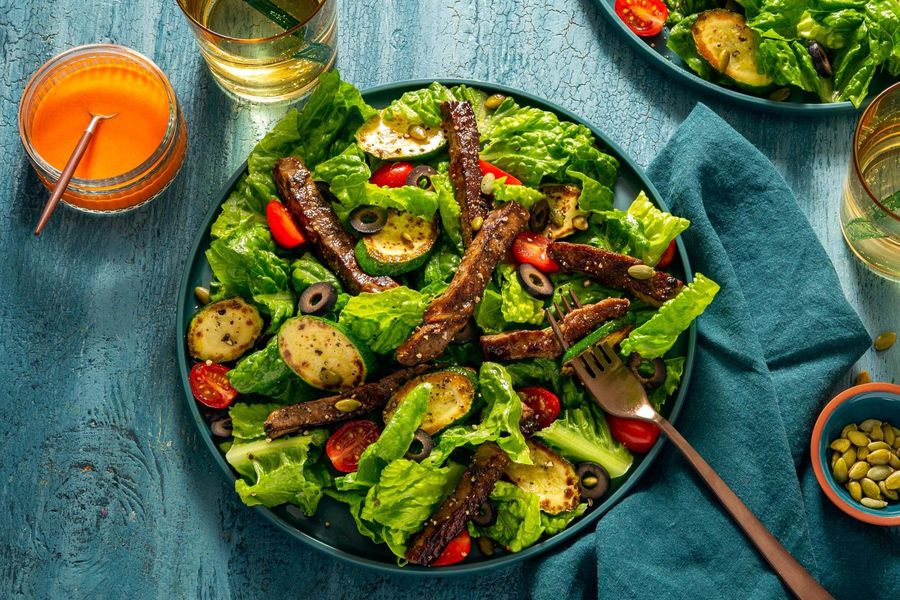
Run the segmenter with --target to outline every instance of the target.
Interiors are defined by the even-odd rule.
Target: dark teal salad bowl
[[[277,527],[312,547],[336,558],[379,571],[415,576],[435,576],[460,575],[486,571],[534,557],[589,531],[602,515],[628,494],[658,456],[663,443],[662,436],[646,455],[636,455],[631,471],[613,482],[610,493],[562,532],[545,538],[521,552],[510,553],[500,550],[490,556],[483,555],[475,548],[466,560],[452,567],[427,568],[410,565],[399,566],[394,556],[385,545],[377,545],[358,533],[346,505],[326,497],[322,499],[315,515],[309,518],[295,507],[288,505],[270,509],[258,506],[253,508]],[[210,426],[200,406],[192,397],[188,376],[192,363],[187,353],[185,334],[190,319],[199,307],[193,291],[196,286],[208,286],[212,274],[203,251],[210,245],[210,228],[218,213],[221,202],[225,200],[246,168],[245,163],[223,187],[194,243],[193,250],[186,263],[178,294],[176,340],[185,400],[194,422],[213,459],[230,481],[237,479],[235,473],[226,461],[210,431]],[[449,86],[461,84],[511,96],[519,102],[556,113],[560,118],[584,124],[621,163],[619,176],[614,190],[616,207],[626,207],[642,189],[662,210],[668,210],[652,184],[636,163],[600,130],[563,108],[534,96],[503,86],[464,79],[438,79],[442,83]],[[692,324],[679,340],[674,350],[685,357],[684,374],[677,394],[666,403],[661,412],[671,421],[676,422],[687,392],[693,366],[696,340],[696,325]],[[433,79],[394,83],[369,89],[362,94],[370,105],[380,109],[407,91],[428,86]],[[679,237],[676,256],[670,271],[687,282],[692,280],[688,257]]]

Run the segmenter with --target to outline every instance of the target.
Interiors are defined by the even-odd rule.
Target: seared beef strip
[[[297,157],[278,159],[274,169],[274,176],[280,195],[306,238],[314,247],[317,254],[340,279],[349,291],[355,294],[361,292],[378,292],[397,287],[397,283],[389,277],[373,277],[362,271],[357,262],[354,252],[355,241],[342,225],[328,202],[322,198],[310,172]]]
[[[530,358],[558,358],[564,353],[550,328],[540,330],[519,330],[484,336],[480,338],[484,359],[506,361]],[[609,298],[574,310],[566,315],[560,322],[560,327],[567,342],[573,344],[590,333],[605,321],[623,316],[631,305],[627,299]]]
[[[644,263],[638,259],[587,245],[562,242],[552,242],[548,248],[548,256],[555,260],[564,271],[582,273],[606,286],[628,291],[641,300],[657,307],[678,294],[683,285],[681,281],[665,272],[656,272],[648,279],[643,280],[632,277],[627,273],[630,267]]]
[[[460,227],[464,246],[468,248],[476,234],[472,228],[472,222],[476,217],[486,218],[489,211],[487,200],[481,192],[481,183],[483,176],[479,163],[480,149],[480,140],[474,112],[469,102],[449,101],[441,104],[442,124],[448,138],[450,159],[449,174],[454,188],[455,198],[460,208]]]
[[[278,409],[269,414],[264,426],[268,438],[272,439],[307,428],[327,425],[359,417],[376,409],[383,407],[392,394],[409,380],[428,371],[433,366],[426,364],[399,370],[375,382],[364,384],[347,393],[311,401],[303,402]],[[348,412],[341,411],[334,406],[337,402],[346,399],[354,399],[361,403],[356,410]]]
[[[490,442],[481,445],[475,453],[469,467],[462,475],[456,488],[426,523],[423,529],[414,536],[406,553],[406,558],[413,564],[430,565],[442,552],[450,541],[462,532],[470,518],[488,498],[509,460],[508,455],[494,443]]]
[[[404,365],[412,365],[431,360],[441,355],[456,334],[465,327],[473,313],[476,305],[480,300],[497,264],[505,255],[517,234],[525,228],[529,218],[529,212],[516,202],[510,202],[492,211],[485,220],[481,229],[465,253],[446,291],[430,303],[423,316],[423,322],[397,350],[397,361]]]

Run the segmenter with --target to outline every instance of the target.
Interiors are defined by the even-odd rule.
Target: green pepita
[[[206,305],[211,302],[210,293],[208,289],[201,286],[197,286],[194,290],[195,297],[201,305]]]
[[[414,139],[419,141],[423,141],[427,139],[427,133],[425,129],[420,125],[414,125],[408,128],[408,132],[409,136]]]
[[[352,412],[360,408],[361,404],[358,400],[348,398],[339,401],[334,404],[335,408],[343,412],[348,413]]]
[[[843,428],[841,433],[841,437],[846,438],[849,432],[852,431],[857,431],[858,429],[857,425],[853,423],[850,423]]]
[[[848,439],[840,438],[835,440],[830,444],[830,448],[838,452],[842,453],[848,450],[852,444]]]
[[[867,497],[880,500],[881,498],[880,489],[876,483],[870,479],[864,477],[860,482],[863,494]]]
[[[883,449],[878,449],[869,453],[866,459],[869,464],[874,465],[887,465],[890,459],[891,453],[889,450]]]
[[[861,460],[865,460],[868,455],[869,451],[867,447],[859,447],[857,450],[858,459]]]
[[[480,187],[482,194],[487,195],[491,195],[496,178],[495,174],[488,172],[490,173],[485,173],[481,181]]]
[[[572,219],[572,224],[574,228],[580,231],[584,231],[588,229],[589,225],[587,218],[583,216],[579,215]]]
[[[865,506],[869,508],[876,509],[884,508],[887,504],[887,502],[883,500],[879,500],[866,497],[867,498],[862,498],[860,502]]]
[[[900,489],[900,471],[896,471],[884,480],[885,487],[889,490],[896,490]]]
[[[627,273],[633,278],[639,280],[648,280],[654,275],[655,271],[651,266],[643,264],[637,264],[628,268]]]
[[[880,427],[882,423],[878,420],[874,419],[867,419],[859,424],[859,430],[868,434],[876,427]]]
[[[484,220],[483,217],[480,216],[473,218],[470,224],[472,230],[476,232],[482,228]]]
[[[886,465],[876,465],[869,468],[866,477],[876,482],[883,480],[890,476],[894,471],[892,468]]]
[[[343,381],[341,375],[329,369],[323,367],[319,373],[319,377],[322,383],[327,387],[338,387]]]
[[[885,423],[882,425],[883,441],[889,445],[893,445],[895,441],[896,437],[894,433],[893,428],[889,424]]]
[[[779,88],[770,93],[768,97],[769,99],[774,101],[781,102],[785,101],[791,96],[791,92],[790,88],[783,87],[785,88]]]
[[[484,107],[489,110],[494,110],[499,107],[506,98],[503,94],[493,94],[486,99],[484,103]]]
[[[867,447],[870,452],[873,452],[880,449],[884,449],[891,450],[891,446],[884,441],[875,441],[867,445]]]
[[[883,496],[893,501],[900,499],[900,495],[897,491],[891,490],[886,487],[885,481],[881,481],[877,483]]]
[[[858,373],[855,379],[855,385],[860,385],[872,382],[871,381],[871,377],[868,371],[864,370]]]
[[[853,464],[848,473],[849,478],[853,480],[858,480],[864,478],[867,472],[868,472],[869,466],[865,461],[860,461]]]
[[[862,491],[860,483],[857,481],[850,481],[847,485],[847,489],[851,496],[854,500],[859,501],[862,499]]]
[[[889,459],[889,465],[896,470],[900,470],[900,457],[897,456],[897,454],[892,454]]]
[[[848,450],[843,453],[842,457],[845,462],[849,465],[854,465],[857,461],[857,453],[855,447],[851,446]]]
[[[843,483],[847,481],[848,477],[848,469],[847,465],[842,458],[838,458],[833,468],[833,475],[835,479],[838,483]]]
[[[897,341],[897,333],[892,331],[885,332],[876,337],[873,343],[874,349],[877,351],[883,351],[889,349]]]
[[[842,456],[841,454],[837,452],[833,452],[832,454],[830,466],[833,471],[837,461],[837,460],[841,458]]]
[[[869,437],[874,441],[883,441],[883,434],[882,430],[880,426],[873,428],[869,434]]]
[[[859,447],[866,447],[870,441],[868,437],[864,434],[858,431],[851,431],[847,433],[847,438],[850,442]]]

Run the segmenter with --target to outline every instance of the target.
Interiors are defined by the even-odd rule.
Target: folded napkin
[[[693,222],[683,237],[695,272],[701,272],[721,283],[721,292],[700,319],[697,352],[689,393],[676,426],[795,557],[837,598],[896,597],[900,572],[897,537],[886,528],[862,524],[841,513],[822,496],[811,469],[807,450],[813,422],[838,380],[868,347],[871,339],[844,297],[833,267],[782,177],[762,154],[703,104],[699,104],[650,166],[649,175],[673,212]],[[635,490],[597,522],[596,532],[533,564],[531,588],[534,598],[602,597],[607,598],[780,598],[789,593],[676,450],[669,444]]]

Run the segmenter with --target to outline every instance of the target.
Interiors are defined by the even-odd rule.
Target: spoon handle
[[[55,210],[67,187],[91,140],[97,125],[102,118],[94,116],[91,120],[88,126],[82,135],[72,154],[66,164],[62,172],[42,213],[34,232],[38,237]]]
[[[655,421],[714,493],[764,558],[796,597],[804,600],[834,599],[771,533],[671,423],[659,416]]]

